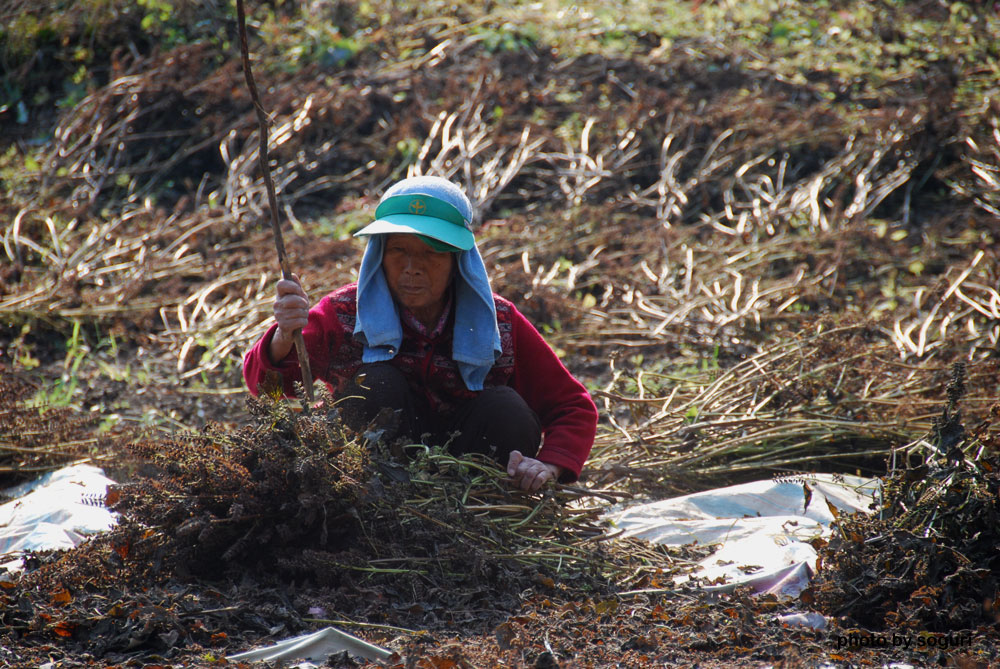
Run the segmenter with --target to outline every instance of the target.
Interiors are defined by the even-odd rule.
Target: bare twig
[[[255,107],[259,125],[259,163],[265,183],[271,216],[270,220],[282,275],[285,280],[295,280],[286,254],[279,220],[277,200],[273,181],[270,172],[268,153],[268,127],[270,120],[262,106],[252,72],[246,30],[246,20],[243,0],[237,0],[238,24],[244,75]],[[312,376],[308,355],[301,330],[296,330],[293,335],[307,400],[311,404],[314,398]]]

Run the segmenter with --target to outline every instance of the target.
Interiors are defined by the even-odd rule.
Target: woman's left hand
[[[560,466],[542,462],[536,459],[524,456],[520,451],[515,450],[510,453],[507,469],[508,474],[512,479],[514,484],[521,489],[530,492],[538,491],[548,480],[557,480],[563,471]]]

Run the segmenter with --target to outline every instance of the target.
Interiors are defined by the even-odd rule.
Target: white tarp
[[[109,530],[116,522],[115,515],[100,504],[99,500],[103,500],[107,486],[115,483],[105,476],[101,469],[92,465],[78,464],[48,473],[36,480],[3,491],[4,495],[13,499],[0,506],[0,566],[12,571],[19,570],[21,562],[19,556],[23,551],[69,549],[80,543],[88,536]]]
[[[707,589],[727,590],[744,583],[759,591],[796,597],[807,585],[816,565],[817,554],[809,540],[828,535],[834,517],[831,506],[841,512],[868,511],[878,485],[878,480],[826,474],[810,474],[793,481],[759,481],[618,509],[606,516],[613,529],[625,537],[639,537],[655,543],[678,546],[694,543],[718,547],[690,576],[708,580]]]
[[[373,661],[384,661],[392,656],[392,652],[331,627],[327,627],[312,633],[284,640],[273,645],[248,651],[226,657],[232,661],[283,661],[302,660],[307,661],[296,666],[303,668],[316,666],[313,662],[324,664],[329,656],[346,650],[351,655]]]

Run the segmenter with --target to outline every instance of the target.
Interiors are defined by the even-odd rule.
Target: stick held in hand
[[[237,0],[238,25],[243,69],[246,81],[258,119],[260,144],[258,154],[260,167],[262,172],[269,204],[271,225],[283,279],[292,279],[293,275],[286,255],[278,214],[276,194],[269,166],[268,146],[269,138],[268,130],[270,119],[261,104],[259,95],[252,72],[247,37],[245,12],[243,0]],[[301,330],[297,330],[293,335],[307,400],[311,404],[314,398],[312,377],[309,360]]]

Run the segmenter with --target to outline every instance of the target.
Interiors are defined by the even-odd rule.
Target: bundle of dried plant
[[[620,494],[559,485],[533,495],[512,488],[498,465],[481,456],[453,456],[443,449],[409,445],[412,456],[394,460],[375,426],[359,436],[341,428],[332,399],[322,388],[319,396],[326,409],[295,413],[286,402],[265,397],[250,402],[255,424],[231,432],[215,426],[197,435],[139,439],[127,447],[144,465],[138,479],[109,487],[105,503],[120,515],[119,526],[71,551],[28,558],[29,570],[3,596],[22,605],[7,608],[3,619],[8,628],[35,640],[74,639],[95,653],[97,643],[129,643],[155,649],[177,624],[176,619],[93,615],[94,592],[119,592],[118,610],[139,611],[141,593],[234,580],[309,584],[336,603],[345,619],[377,626],[381,624],[441,625],[440,612],[488,609],[499,619],[518,607],[525,588],[582,588],[591,593],[627,592],[650,583],[650,575],[675,573],[691,564],[681,553],[636,542],[607,542],[602,510]],[[396,606],[386,608],[356,595],[366,587],[396,594]],[[155,633],[137,635],[131,619],[143,619]],[[179,630],[186,640],[202,638],[201,630]]]
[[[869,472],[895,449],[904,447],[931,427],[931,407],[940,401],[940,382],[956,357],[965,357],[969,349],[960,339],[916,365],[901,361],[888,332],[873,323],[838,323],[823,318],[806,333],[752,356],[730,368],[674,373],[668,368],[654,372],[630,369],[617,370],[604,390],[597,392],[617,433],[600,435],[592,461],[605,485],[623,470],[615,463],[628,462],[628,473],[638,479],[675,485],[680,479],[695,487],[756,473],[822,469],[828,466],[840,471],[862,467]],[[995,398],[991,393],[998,369],[996,360],[980,355],[968,368],[969,395],[964,402],[972,416],[984,417]]]
[[[1000,584],[1000,563],[996,550],[996,529],[1000,513],[1000,438],[987,430],[989,423],[981,423],[967,432],[958,405],[966,389],[965,367],[960,362],[953,367],[944,409],[935,418],[933,428],[913,444],[912,457],[898,460],[885,479],[874,513],[839,517],[830,543],[821,551],[822,565],[816,584],[805,593],[805,601],[832,615],[846,615],[870,629],[907,629],[920,632],[943,632],[975,628],[995,621]],[[992,405],[992,420],[1000,419],[1000,405]]]

